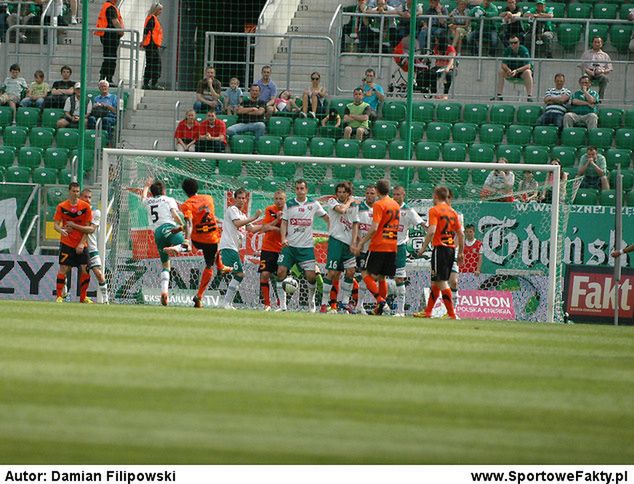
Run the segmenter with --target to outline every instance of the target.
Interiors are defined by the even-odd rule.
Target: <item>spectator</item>
[[[582,188],[594,188],[608,191],[609,187],[607,164],[605,157],[597,152],[597,148],[593,146],[588,146],[586,150],[586,154],[582,155],[579,160],[577,176],[579,177],[584,176],[580,186]]]
[[[73,25],[74,25],[78,23],[77,17],[77,13],[78,9],[77,10],[78,5],[77,0],[69,0],[69,4],[71,16],[71,21],[69,22]]]
[[[469,16],[469,11],[467,10],[468,4],[467,0],[458,0],[457,5],[450,13],[449,26],[448,24],[449,29],[452,34],[452,45],[458,55],[461,51],[462,47],[462,43],[467,37],[469,33],[471,20],[468,18],[464,18]]]
[[[369,123],[371,108],[367,102],[364,102],[364,92],[360,87],[355,89],[353,94],[354,98],[352,103],[347,104],[344,116],[344,122],[346,125],[344,129],[344,138],[349,140],[353,134],[357,140],[361,141],[370,134],[369,127]]]
[[[375,16],[369,18],[369,25],[372,47],[372,51],[376,52],[380,43],[383,43],[385,50],[396,43],[395,7],[389,5],[388,0],[376,0],[376,5],[372,5],[368,1],[368,8],[365,13],[375,14]],[[383,36],[381,39],[381,33]]]
[[[456,55],[456,51],[452,44],[444,45],[440,44],[441,40],[439,38],[434,46],[433,56],[449,56],[449,58],[436,58],[435,65],[429,69],[423,70],[423,92],[435,95],[437,91],[437,84],[440,80],[443,85],[443,95],[437,98],[447,100],[452,81],[454,66],[454,58]],[[445,38],[445,42],[448,40]]]
[[[356,40],[358,47],[358,51],[363,53],[371,51],[371,46],[373,38],[370,28],[370,18],[363,16],[355,16],[352,18],[354,35],[356,35]],[[368,4],[367,0],[357,0],[357,3],[355,13],[368,13]]]
[[[548,21],[538,21],[535,27],[535,43],[537,47],[543,46],[543,51],[547,59],[548,58],[552,58],[552,45],[554,38],[552,22]],[[549,19],[554,17],[554,9],[551,7],[546,7],[546,3],[545,0],[537,0],[534,6],[529,9],[526,15],[526,17],[532,22],[536,21],[533,19]],[[527,35],[526,44],[529,45],[532,43],[532,28]]]
[[[163,6],[157,2],[152,4],[146,18],[143,33],[144,36],[142,46],[146,53],[146,64],[144,74],[143,89],[164,90],[164,88],[158,84],[161,72],[161,66],[160,49],[162,45],[163,37],[163,30],[159,18],[163,10]]]
[[[599,101],[599,96],[595,91],[591,89],[591,82],[589,77],[584,75],[580,77],[579,81],[580,89],[574,92],[571,99],[571,106],[570,111],[565,114],[563,120],[563,124],[564,128],[572,127],[576,124],[583,124],[589,130],[597,127],[598,123],[597,109],[597,105]]]
[[[385,98],[384,88],[375,82],[376,75],[373,69],[370,68],[365,70],[365,75],[362,86],[359,87],[363,90],[364,100],[371,108],[370,116],[370,120],[375,121],[378,115],[379,103],[383,102]]]
[[[70,66],[64,65],[60,70],[62,79],[54,82],[50,94],[46,98],[44,104],[44,108],[54,108],[61,109],[64,107],[66,99],[74,94],[74,89],[75,81],[71,80],[72,70]]]
[[[21,70],[19,64],[12,64],[9,69],[9,74],[5,79],[3,84],[0,88],[0,105],[9,105],[13,111],[13,117],[15,121],[16,107],[22,99],[28,88],[27,82],[23,77],[19,77]]]
[[[505,47],[508,47],[512,37],[517,37],[521,43],[524,43],[525,31],[524,25],[521,19],[522,15],[522,11],[520,7],[518,7],[515,0],[507,0],[506,9],[499,14],[502,19],[502,39]]]
[[[599,86],[599,99],[604,99],[605,89],[609,80],[607,76],[613,69],[610,56],[602,50],[603,41],[600,37],[595,36],[592,41],[592,48],[584,52],[581,58],[583,62],[581,66],[582,74],[588,76],[591,82],[596,82]]]
[[[31,83],[25,98],[20,102],[21,106],[28,107],[34,106],[40,109],[44,108],[45,99],[50,89],[49,84],[44,81],[44,72],[41,70],[37,70],[34,74],[35,81]]]
[[[196,91],[196,100],[193,107],[197,113],[204,113],[210,110],[217,110],[222,107],[219,103],[222,87],[220,81],[215,78],[215,74],[216,72],[214,67],[207,67],[205,70],[205,77],[199,81]]]
[[[532,95],[533,85],[532,69],[533,67],[529,59],[530,55],[528,50],[525,46],[521,45],[518,36],[513,36],[509,41],[510,46],[504,49],[504,58],[502,61],[501,68],[498,74],[497,91],[497,96],[490,99],[493,100],[503,100],[502,94],[504,89],[504,83],[506,79],[522,79],[526,90],[528,103],[533,101]]]
[[[207,111],[207,119],[199,124],[199,134],[196,146],[196,151],[203,152],[225,152],[226,148],[226,134],[227,130],[225,122],[217,118],[215,111]]]
[[[564,87],[565,83],[565,76],[561,73],[557,73],[554,78],[555,87],[548,89],[543,100],[546,106],[544,111],[535,124],[538,126],[549,125],[556,125],[560,130],[563,126],[563,120],[567,110],[571,95],[570,90]]]
[[[481,199],[489,201],[514,202],[513,189],[515,181],[515,176],[513,172],[509,170],[503,170],[501,167],[490,172],[485,181],[481,193]],[[497,164],[506,164],[507,160],[502,157],[497,160]]]
[[[243,91],[239,88],[240,82],[235,76],[230,79],[230,85],[223,95],[223,103],[225,112],[229,115],[237,114],[237,110],[243,97]]]
[[[300,114],[305,117],[309,115],[315,119],[318,115],[325,115],[326,109],[327,90],[320,84],[320,73],[316,71],[311,73],[311,86],[304,91],[302,98],[302,111]]]
[[[124,29],[124,24],[120,12],[116,4],[116,0],[105,0],[103,4],[97,20],[96,27],[100,29],[95,31],[95,35],[99,36],[103,47],[103,60],[100,72],[100,79],[104,79],[114,86],[113,77],[116,70],[117,54],[120,40],[124,33],[120,31],[113,31],[110,29]]]
[[[13,3],[8,5],[5,20],[6,21],[5,28],[6,29],[19,24],[22,25],[32,25],[38,21],[41,15],[41,5],[44,0],[34,0],[34,3],[28,4],[25,2],[18,6],[18,3]],[[27,41],[26,30],[18,30],[13,33],[21,42]],[[0,39],[4,42],[4,38]]]
[[[544,187],[540,196],[540,200],[544,203],[551,203],[552,199],[553,176],[553,172],[548,172],[547,178]],[[562,202],[565,198],[566,189],[566,185],[568,178],[568,173],[562,169],[560,169],[560,199]],[[550,163],[552,165],[560,165],[559,159],[552,159]]]
[[[80,117],[80,90],[81,86],[78,81],[74,86],[74,95],[67,98],[64,107],[64,118],[59,119],[56,124],[57,128],[78,128]],[[92,102],[88,99],[86,106],[86,113],[85,122],[87,122],[92,110]]]
[[[429,0],[429,8],[424,12],[424,16],[442,16],[442,18],[431,18],[425,17],[420,31],[418,37],[420,47],[424,50],[428,48],[427,40],[429,35],[431,36],[430,46],[433,47],[437,38],[444,45],[447,34],[447,20],[448,12],[447,8],[440,4],[439,0]]]
[[[331,108],[329,114],[322,119],[321,124],[321,129],[320,134],[325,137],[338,138],[341,136],[341,117],[338,112],[335,108]]]
[[[396,37],[396,42],[397,44],[405,37],[409,35],[410,30],[411,12],[411,8],[412,0],[405,0],[400,7],[396,7],[394,12],[399,18]],[[423,13],[422,4],[417,2],[416,11],[415,17],[420,17]]]
[[[101,118],[103,128],[108,134],[110,137],[111,132],[117,121],[117,116],[118,100],[116,94],[109,94],[109,83],[106,79],[99,80],[98,87],[101,94],[94,96],[90,121],[91,128],[95,127],[97,118]]]
[[[238,123],[233,125],[227,129],[227,135],[231,136],[245,132],[253,132],[255,136],[256,140],[265,133],[265,126],[264,122],[266,111],[266,103],[260,99],[260,88],[258,84],[253,84],[250,89],[250,96],[248,100],[242,100],[240,105],[237,110],[238,118]]]
[[[275,83],[271,78],[271,73],[272,71],[270,66],[266,65],[261,69],[262,78],[256,82],[260,89],[259,100],[264,102],[265,106],[270,101],[276,97],[277,93],[277,87]],[[273,112],[273,106],[266,107],[267,112],[266,113],[269,117]]]
[[[479,44],[480,32],[482,29],[482,36],[483,46],[488,43],[488,56],[494,57],[499,42],[499,38],[497,32],[496,20],[499,14],[498,10],[491,2],[491,0],[483,0],[481,5],[477,5],[471,9],[470,16],[475,18],[478,21],[472,29],[467,38],[467,43],[471,55],[482,55],[482,52],[477,52],[475,47]]]
[[[538,183],[534,178],[534,173],[531,171],[524,171],[524,175],[522,180],[519,186],[520,197],[521,201],[525,202],[536,201],[539,196],[539,187]]]
[[[267,107],[273,107],[274,112],[278,112],[291,113],[300,112],[300,108],[296,103],[296,99],[289,90],[284,90],[280,92],[279,96],[272,100],[267,103]]]
[[[186,112],[185,119],[181,120],[177,126],[174,135],[176,150],[182,152],[188,151],[192,152],[196,151],[196,144],[200,131],[200,126],[196,118],[196,113],[192,108]]]

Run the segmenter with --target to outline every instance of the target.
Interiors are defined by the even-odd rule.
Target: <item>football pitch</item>
[[[118,464],[362,463],[434,464],[535,463],[634,463],[634,328],[628,327],[405,319],[382,317],[343,316],[132,306],[106,306],[0,301],[0,463]]]

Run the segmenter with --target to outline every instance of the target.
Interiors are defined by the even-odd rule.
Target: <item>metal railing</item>
[[[32,203],[37,195],[39,199],[40,187],[36,184],[25,184],[32,187],[31,192],[26,202],[18,220],[16,230],[17,228],[19,237],[16,237],[15,251],[18,255],[23,251],[25,246],[39,216],[39,209],[31,220],[28,228],[24,236],[21,245],[19,242],[21,235],[19,232],[23,222],[27,216]],[[40,205],[38,198],[37,207]],[[24,184],[18,184],[21,185],[26,185]]]

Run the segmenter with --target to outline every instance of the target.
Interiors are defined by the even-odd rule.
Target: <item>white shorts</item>
[[[89,258],[87,268],[88,266],[88,270],[92,270],[94,268],[101,267],[101,259],[98,252],[94,251],[95,252],[89,252]]]

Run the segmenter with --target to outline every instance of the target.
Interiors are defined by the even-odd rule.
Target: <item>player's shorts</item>
[[[356,264],[357,270],[358,272],[362,272],[366,270],[367,256],[367,252],[363,252],[358,256],[356,258]]]
[[[169,260],[168,254],[164,252],[164,248],[184,243],[184,237],[182,231],[177,233],[173,233],[170,231],[176,227],[174,224],[164,224],[155,229],[154,235],[161,262],[164,263]]]
[[[432,251],[431,262],[431,281],[437,282],[449,280],[453,263],[455,259],[455,248],[440,246],[435,246]]]
[[[101,259],[98,251],[90,251],[88,254],[88,270],[91,270],[95,268],[101,267]]]
[[[403,278],[407,277],[406,271],[407,255],[407,244],[405,243],[397,246],[396,258],[395,262],[396,268],[395,277]]]
[[[239,253],[232,249],[227,249],[225,248],[220,250],[221,260],[224,266],[231,268],[233,273],[242,273],[244,272],[241,259]]]
[[[75,248],[68,246],[64,244],[60,243],[59,260],[59,264],[72,267],[79,267],[82,265],[88,265],[88,255],[87,248],[84,248],[83,252],[78,254]]]
[[[349,245],[333,237],[329,237],[328,244],[328,248],[326,270],[331,270],[341,272],[345,269],[354,268],[356,264],[355,256],[351,253]]]
[[[394,277],[396,272],[396,252],[382,252],[374,251],[376,252],[369,251],[366,264],[366,270],[369,274],[376,275],[382,275],[388,277]]]
[[[260,262],[258,270],[258,273],[267,272],[273,274],[277,274],[278,264],[278,259],[281,253],[270,251],[261,251],[260,258]]]
[[[218,248],[218,243],[210,243],[198,242],[191,240],[195,248],[202,251],[205,262],[206,268],[212,268],[215,262],[215,258]]]
[[[289,268],[296,264],[303,270],[315,271],[315,260],[314,249],[313,247],[303,248],[293,247],[287,246],[282,249],[278,259],[278,266]]]

